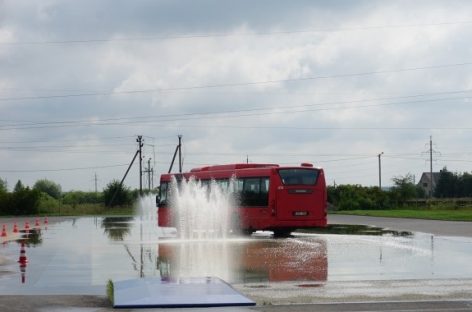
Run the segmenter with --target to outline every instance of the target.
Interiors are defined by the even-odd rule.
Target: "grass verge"
[[[107,286],[106,289],[107,296],[113,307],[114,303],[114,286],[112,280],[108,280]]]
[[[381,217],[408,218],[425,219],[435,220],[454,221],[472,221],[472,209],[453,209],[455,210],[447,209],[394,209],[390,210],[349,210],[329,212],[333,214],[354,215],[364,216]]]

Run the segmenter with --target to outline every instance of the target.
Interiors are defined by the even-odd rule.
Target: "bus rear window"
[[[310,169],[280,169],[279,174],[284,185],[315,185],[318,177],[318,170]]]

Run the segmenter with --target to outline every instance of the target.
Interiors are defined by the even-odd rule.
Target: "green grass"
[[[402,209],[380,210],[354,210],[336,211],[330,213],[336,214],[365,216],[382,217],[407,218],[426,219],[436,220],[453,221],[472,221],[472,209],[468,208],[450,209],[446,209],[435,208],[431,209]]]
[[[106,285],[106,290],[107,296],[112,305],[114,305],[114,286],[112,280],[108,280],[107,287]]]

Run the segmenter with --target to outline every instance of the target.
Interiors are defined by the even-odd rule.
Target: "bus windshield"
[[[159,190],[160,203],[161,203],[164,205],[168,204],[167,203],[167,198],[169,186],[169,183],[167,182],[161,182],[161,184]]]
[[[281,178],[284,185],[315,185],[318,177],[318,170],[310,169],[280,169],[279,174]]]

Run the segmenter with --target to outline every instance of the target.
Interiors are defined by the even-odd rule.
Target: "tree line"
[[[411,205],[413,200],[421,199],[425,199],[426,195],[423,188],[415,184],[413,175],[408,173],[407,175],[393,178],[394,186],[389,190],[382,190],[377,187],[369,187],[358,185],[350,185],[328,186],[328,201],[335,209],[344,210],[365,210],[392,209]],[[438,180],[435,186],[434,195],[435,198],[443,198],[454,199],[468,197],[472,197],[472,174],[466,172],[462,173],[455,173],[448,171],[445,166],[440,172]]]
[[[374,187],[369,187],[358,185],[348,185],[328,186],[328,202],[339,210],[359,210],[363,209],[367,210],[390,209],[404,205],[409,199],[420,197],[424,197],[424,192],[421,188],[414,184],[414,178],[412,174],[406,174],[406,175],[393,178],[394,186],[389,190],[383,190],[376,186]]]
[[[448,171],[445,166],[440,172],[438,181],[434,192],[434,196],[438,198],[455,198],[472,197],[472,174],[466,172],[462,173],[455,173]]]
[[[63,192],[60,185],[50,180],[42,179],[36,181],[32,187],[26,186],[19,179],[11,192],[8,190],[6,181],[0,178],[0,215],[33,215],[56,208],[60,209],[61,206],[67,206],[73,208],[79,207],[81,205],[98,205],[110,208],[121,206],[131,206],[138,196],[139,192],[122,185],[116,180],[111,181],[101,192],[91,192],[77,191]]]
[[[16,183],[12,191],[8,191],[6,181],[0,178],[0,215],[33,215],[46,211],[52,207],[66,206],[75,208],[81,205],[98,205],[110,208],[118,206],[130,206],[139,197],[139,191],[131,189],[122,185],[116,180],[111,181],[101,192],[88,192],[78,191],[62,192],[61,185],[46,179],[37,180],[32,187],[24,186],[20,180]],[[411,200],[425,198],[425,192],[421,187],[415,184],[413,175],[409,174],[392,178],[394,185],[390,190],[382,190],[377,187],[369,187],[358,185],[348,185],[328,186],[328,202],[338,210],[354,210],[365,209],[369,210],[380,209],[391,209],[408,205]],[[453,198],[472,197],[472,174],[467,172],[461,173],[455,173],[448,171],[446,167],[440,171],[439,178],[433,195],[438,198]],[[112,197],[116,194],[112,202]]]

